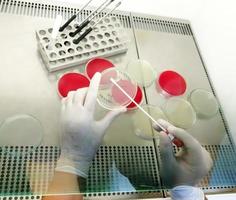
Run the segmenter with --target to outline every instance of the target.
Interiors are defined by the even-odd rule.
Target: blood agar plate
[[[165,106],[165,113],[169,121],[175,125],[176,126],[185,129],[191,128],[194,124],[196,121],[196,114],[193,108],[189,102],[183,99],[175,97],[171,97],[167,102]]]
[[[166,96],[179,96],[185,93],[187,86],[185,79],[178,73],[174,71],[165,71],[163,72],[162,72],[157,80],[156,84],[157,88],[160,92]]]
[[[219,110],[219,106],[217,101],[214,95],[210,92],[206,90],[202,89],[197,89],[192,91],[189,97],[189,101],[193,107],[197,114],[199,118],[209,118],[213,117],[217,114]]]
[[[134,100],[137,104],[141,104],[143,100],[143,92],[141,88],[142,87],[137,86],[137,92],[135,98],[134,96]],[[132,101],[127,107],[128,110],[132,110],[137,109],[137,107]]]
[[[91,80],[93,76],[96,72],[100,72],[100,73],[109,68],[114,67],[114,64],[108,60],[103,58],[95,58],[91,60],[86,64],[86,70],[85,70],[87,75]]]
[[[114,84],[111,82],[111,78],[132,98],[136,97],[137,89],[137,84],[131,80],[131,78],[126,73],[115,68],[111,68],[102,72],[101,77],[100,85],[97,98],[99,104],[103,107],[110,110],[119,109],[119,108],[128,106],[131,102],[129,98]]]
[[[10,148],[10,147],[28,147],[24,149],[24,153],[26,153],[30,152],[40,145],[42,141],[43,135],[43,130],[40,122],[34,117],[30,115],[24,114],[19,114],[21,115],[16,115],[8,118],[3,121],[0,127],[0,147],[7,151],[8,152],[15,155],[20,154],[22,154],[22,152],[18,151],[19,148],[14,148],[16,152],[13,152]]]
[[[78,89],[86,87],[89,87],[90,82],[88,78],[85,76],[81,74],[77,73],[67,73],[62,76],[58,82],[58,91],[61,97],[66,97],[70,91],[76,91]]]
[[[134,60],[130,61],[128,65],[127,66],[127,72],[133,80],[137,82],[140,86],[147,87],[151,85],[154,82],[155,78],[155,72],[151,64],[144,60],[140,60],[138,59],[139,60]]]
[[[134,123],[135,134],[143,139],[145,139],[149,140],[154,138],[158,138],[158,136],[157,134],[153,135],[154,131],[155,131],[152,127],[152,122],[142,111],[138,109],[132,115],[133,125]],[[143,105],[142,108],[152,116],[155,120],[162,119],[166,120],[167,119],[165,115],[161,109],[159,107],[151,105]]]

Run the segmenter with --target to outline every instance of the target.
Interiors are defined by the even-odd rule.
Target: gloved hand
[[[96,103],[96,101],[101,75],[100,73],[96,73],[90,83],[90,87],[77,90],[76,92],[70,92],[66,98],[62,100],[61,117],[62,131],[62,135],[61,154],[57,164],[56,170],[64,172],[72,173],[82,177],[87,178],[90,164],[94,157],[103,139],[105,131],[116,117],[121,113],[126,111],[126,107],[118,110],[110,111],[102,120],[98,121],[94,121],[94,114]]]
[[[157,120],[164,128],[168,130],[168,132],[178,139],[180,139],[184,144],[184,146],[177,155],[174,155],[173,150],[172,144],[169,138],[166,133],[162,132],[160,134],[160,148],[161,162],[162,160],[161,167],[161,174],[166,186],[169,188],[174,188],[172,187],[183,185],[194,186],[199,183],[200,180],[208,173],[211,168],[213,163],[209,153],[203,148],[199,142],[184,130],[179,128],[175,127],[168,122],[163,120]],[[154,129],[159,130],[158,126],[154,125]]]

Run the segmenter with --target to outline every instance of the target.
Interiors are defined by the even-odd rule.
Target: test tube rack
[[[40,29],[36,31],[36,35],[38,43],[38,47],[43,60],[49,72],[53,72],[67,68],[85,63],[92,58],[97,57],[107,57],[127,52],[129,39],[121,24],[120,20],[114,16],[108,16],[99,23],[93,30],[90,34],[85,37],[82,41],[77,44],[74,44],[73,40],[79,37],[84,31],[71,38],[70,33],[75,31],[78,26],[77,22],[72,23],[62,32],[60,32],[54,41],[51,36],[52,28],[48,28]],[[89,26],[94,25],[96,20],[90,22]],[[83,29],[87,30],[88,26]]]

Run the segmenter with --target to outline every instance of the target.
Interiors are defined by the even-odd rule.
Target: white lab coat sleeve
[[[202,190],[200,188],[188,186],[182,185],[184,186],[178,186],[173,188],[170,193],[172,200],[204,200],[204,194]]]

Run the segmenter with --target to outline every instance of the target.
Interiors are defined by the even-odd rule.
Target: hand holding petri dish
[[[124,107],[128,106],[131,102],[131,101],[114,83],[113,84],[111,80],[112,78],[131,98],[135,98],[135,97],[137,93],[137,84],[130,78],[128,74],[122,71],[115,68],[110,68],[108,69],[103,71],[101,75],[101,79],[97,98],[99,104],[106,109],[110,110],[119,109],[122,107]]]

